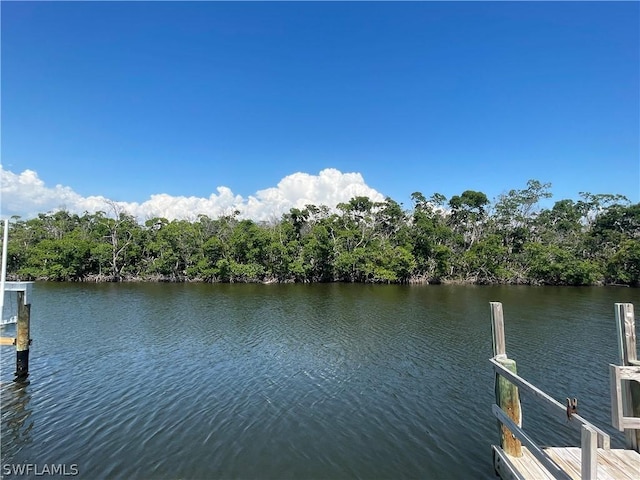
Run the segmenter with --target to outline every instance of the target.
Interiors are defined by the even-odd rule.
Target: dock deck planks
[[[598,448],[597,480],[640,480],[640,453],[631,450],[617,449],[604,450]],[[505,453],[506,459],[512,464],[512,468],[525,480],[545,480],[554,478],[529,451],[526,447],[522,447],[523,457],[514,457]],[[548,447],[543,449],[573,480],[581,480],[580,447]]]

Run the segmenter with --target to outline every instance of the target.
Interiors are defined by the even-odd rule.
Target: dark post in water
[[[31,342],[30,337],[30,309],[31,305],[25,303],[26,291],[18,291],[17,296],[18,310],[16,330],[16,373],[15,371],[16,380],[22,380],[27,379],[29,367],[29,347]]]

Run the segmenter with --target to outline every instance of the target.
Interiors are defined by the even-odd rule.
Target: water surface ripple
[[[178,285],[160,284],[102,285],[36,284],[32,298],[31,381],[25,385],[12,382],[15,360],[13,347],[1,347],[2,464],[77,464],[81,478],[223,479],[344,478],[493,478],[490,446],[499,440],[490,409],[493,398],[493,376],[487,359],[492,355],[488,301],[503,301],[507,321],[507,352],[518,361],[519,372],[560,400],[570,395],[581,398],[581,413],[614,435],[614,446],[622,441],[609,424],[607,363],[616,361],[614,301],[639,302],[638,290],[493,287],[322,285]],[[577,433],[546,418],[543,411],[523,397],[526,427],[540,443],[559,444],[578,441]]]

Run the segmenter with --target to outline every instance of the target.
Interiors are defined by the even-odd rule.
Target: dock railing
[[[614,427],[625,432],[626,448],[640,452],[640,362],[638,358],[635,328],[635,320],[633,304],[629,303],[615,303],[615,310],[619,360],[621,365],[609,365],[610,374],[612,423]]]
[[[492,412],[497,419],[501,435],[500,448],[494,447],[494,456],[497,455],[508,464],[504,454],[514,457],[521,457],[523,444],[548,472],[553,478],[565,480],[572,478],[522,429],[522,418],[519,389],[530,393],[549,413],[563,424],[580,430],[581,438],[581,480],[596,480],[597,464],[597,448],[608,450],[610,446],[610,439],[609,435],[576,413],[568,414],[568,408],[517,374],[516,362],[506,356],[506,348],[503,311],[501,302],[490,302],[493,345],[493,356],[490,360],[495,374],[495,389],[496,403],[492,405]],[[494,465],[499,464],[494,457]]]

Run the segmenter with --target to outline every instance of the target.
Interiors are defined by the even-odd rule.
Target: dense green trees
[[[531,179],[523,190],[511,190],[492,203],[483,192],[468,190],[448,199],[437,192],[427,199],[421,192],[412,193],[413,208],[407,211],[390,197],[381,202],[358,196],[332,210],[325,206],[307,205],[304,209],[293,208],[278,221],[265,224],[239,218],[239,212],[213,219],[201,214],[196,221],[153,218],[141,224],[114,203],[107,204],[110,213],[100,212],[80,216],[63,211],[45,214],[29,220],[11,219],[8,267],[9,275],[19,278],[76,281],[111,281],[136,280],[226,282],[273,281],[318,282],[336,281],[357,282],[456,282],[590,285],[615,283],[640,286],[640,204],[631,204],[623,196],[582,194],[580,200],[560,200],[545,209],[540,202],[551,197],[550,186]]]

